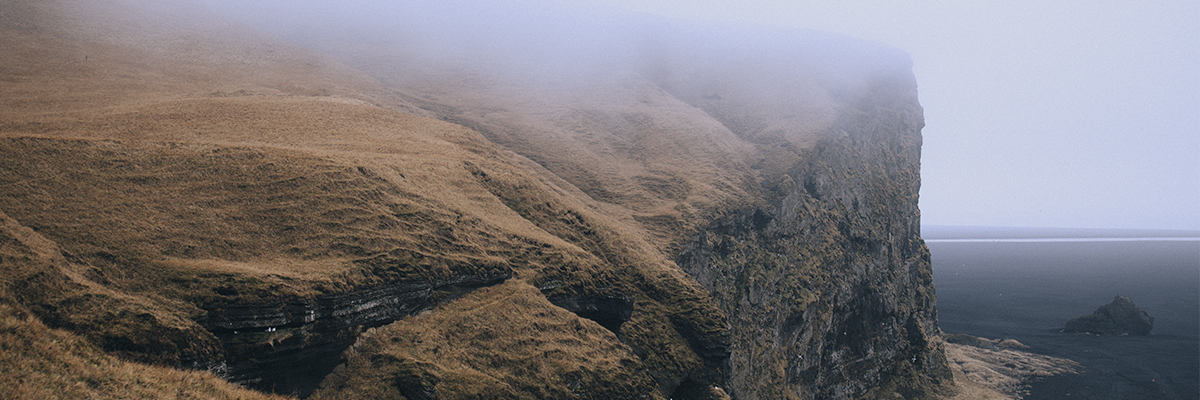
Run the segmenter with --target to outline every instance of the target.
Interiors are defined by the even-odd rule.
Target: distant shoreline
[[[1200,237],[1092,237],[1088,238],[972,238],[950,239],[925,239],[925,243],[1014,243],[1063,242],[1141,242],[1158,241],[1181,242],[1187,242],[1191,241],[1200,242]]]
[[[1086,228],[1045,228],[966,226],[936,225],[924,225],[921,234],[927,243],[953,243],[957,242],[970,243],[1003,242],[1070,242],[1105,241],[1200,241],[1200,230],[1172,229],[1108,229]]]
[[[1200,279],[1200,231],[1155,231],[1132,234],[1127,230],[1014,229],[935,230],[940,235],[928,240],[937,296],[938,324],[944,333],[1020,341],[1030,353],[1071,360],[1083,366],[1078,372],[1037,378],[1019,384],[1024,400],[1050,400],[1081,398],[1100,400],[1151,399],[1196,399],[1200,354],[1200,290],[1195,283]],[[1128,296],[1155,319],[1154,330],[1147,336],[1107,336],[1061,333],[1064,322],[1091,313],[1099,306],[1112,300],[1114,295]],[[1004,361],[991,371],[1001,372],[1006,365],[1023,366],[1017,362]]]

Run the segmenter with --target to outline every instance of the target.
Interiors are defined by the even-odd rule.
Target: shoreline
[[[1104,237],[1098,238],[1071,238],[1066,237],[1062,238],[974,238],[952,239],[924,239],[926,243],[1074,243],[1097,242],[1200,242],[1200,237],[1138,237],[1108,238]]]
[[[932,256],[941,330],[945,333],[958,333],[982,337],[1015,339],[1029,347],[1026,352],[1075,361],[1082,366],[1078,373],[1030,378],[1027,392],[1020,396],[1026,400],[1074,398],[1106,399],[1200,399],[1200,254],[1200,240],[1165,240],[1173,237],[1084,238],[1076,237],[983,238],[967,236],[927,240]],[[1114,294],[1129,297],[1156,320],[1148,336],[1106,336],[1060,332],[1068,320],[1090,313],[1111,300]]]

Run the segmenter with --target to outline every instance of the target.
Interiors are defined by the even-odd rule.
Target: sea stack
[[[1139,309],[1129,298],[1117,295],[1113,302],[1101,307],[1091,314],[1082,316],[1068,321],[1063,331],[1067,333],[1089,333],[1101,335],[1137,335],[1141,336],[1148,335],[1153,327],[1154,319],[1145,312]]]

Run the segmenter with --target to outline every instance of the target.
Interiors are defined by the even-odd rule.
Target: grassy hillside
[[[107,399],[145,398],[168,399],[279,399],[284,397],[272,395],[237,387],[207,372],[186,371],[131,362],[115,358],[76,335],[66,331],[47,328],[40,320],[10,304],[0,304],[0,363],[5,364],[5,373],[0,376],[0,383],[5,389],[0,398],[9,399],[51,399],[74,398]]]
[[[112,358],[164,366],[214,369],[238,356],[223,340],[197,322],[221,307],[314,299],[397,282],[434,282],[473,273],[512,271],[514,281],[463,300],[502,305],[507,311],[487,316],[535,324],[509,327],[510,341],[490,343],[512,350],[512,357],[540,352],[563,355],[561,363],[541,369],[484,358],[461,359],[420,352],[404,355],[443,380],[434,390],[447,396],[469,392],[480,376],[505,384],[511,393],[535,396],[548,393],[536,385],[551,376],[572,377],[595,394],[669,391],[683,378],[706,369],[696,343],[722,330],[722,317],[703,291],[662,254],[661,232],[647,231],[625,211],[613,212],[549,170],[463,126],[435,120],[379,82],[338,63],[182,3],[64,1],[6,1],[0,27],[0,49],[11,56],[0,61],[0,212],[4,212],[5,238],[21,249],[3,259],[5,316],[19,335],[49,330],[74,345],[5,355],[21,368],[5,375],[19,379],[53,357],[103,358],[101,370],[61,370],[68,381],[110,371],[168,371]],[[637,304],[618,336],[594,322],[550,305],[545,298],[553,296],[616,296]],[[366,338],[445,328],[447,319],[469,318],[471,303],[455,302],[425,318],[406,319],[400,327],[377,330]],[[680,197],[692,185],[664,173],[641,170],[625,175],[657,197]],[[206,396],[207,386],[162,383],[129,394],[147,397]],[[466,349],[450,333],[429,339],[429,345]],[[262,335],[263,346],[286,342],[287,337]],[[623,189],[604,181],[597,188],[616,193]],[[137,372],[120,372],[114,379],[136,379]],[[598,359],[612,359],[607,367],[590,364]],[[742,183],[718,176],[730,188]],[[654,216],[652,202],[641,201]]]
[[[426,391],[450,398],[598,398],[615,395],[624,398],[631,398],[652,390],[654,383],[645,372],[632,348],[622,343],[608,330],[585,321],[547,301],[536,288],[522,282],[512,282],[479,290],[457,301],[430,312],[367,332],[347,353],[347,365],[325,380],[314,398],[396,398],[401,395],[411,398],[421,398],[416,392]],[[378,384],[392,379],[401,380],[406,384],[391,387]]]
[[[387,40],[397,33],[368,26],[351,33],[318,23],[300,32],[280,32],[289,38],[355,67],[402,91],[406,99],[441,119],[474,129],[491,141],[536,162],[601,211],[650,234],[650,242],[670,259],[701,226],[722,215],[775,201],[793,186],[786,174],[829,128],[842,107],[806,72],[809,54],[780,54],[795,65],[795,70],[779,71],[750,64],[729,65],[728,47],[692,47],[692,39],[659,38],[672,48],[647,49],[636,43],[609,44],[623,50],[580,48],[597,52],[593,57],[603,59],[560,70],[553,65],[573,63],[573,54],[562,55],[546,49],[525,50],[520,60],[497,56],[451,64]],[[662,51],[649,67],[650,60],[629,60],[627,53]],[[522,44],[501,43],[493,52],[503,52],[509,45],[523,50]],[[578,31],[602,36],[607,33],[583,26]]]
[[[744,387],[768,381],[761,393],[816,393],[796,382],[833,382],[839,393],[889,393],[892,389],[864,388],[841,360],[848,348],[868,343],[867,354],[888,353],[899,339],[914,343],[902,356],[869,360],[879,383],[941,385],[910,368],[893,375],[892,359],[925,356],[925,333],[935,331],[932,289],[916,218],[921,116],[907,57],[894,49],[820,34],[635,27],[646,37],[630,46],[610,41],[614,25],[585,26],[535,10],[509,10],[573,32],[557,37],[527,26],[492,26],[493,14],[446,22],[413,14],[371,16],[396,32],[368,24],[344,27],[346,6],[306,20],[299,32],[262,32],[185,0],[10,0],[0,3],[0,164],[0,354],[7,368],[0,376],[16,397],[270,398],[225,384],[220,376],[269,392],[328,398],[729,398],[717,385],[734,378]],[[875,299],[858,293],[880,293],[908,324],[875,328]],[[696,275],[722,293],[712,294],[676,263],[689,245]],[[442,30],[429,37],[412,34],[432,25]],[[261,18],[301,18],[287,13],[260,13]],[[867,327],[841,339],[850,323]],[[308,371],[271,377],[269,369]],[[922,367],[945,367],[939,354]],[[813,288],[788,293],[770,287]]]
[[[278,40],[188,1],[151,2],[80,0],[56,0],[40,1],[14,0],[4,2],[5,15],[0,22],[0,47],[7,56],[0,64],[4,79],[1,99],[6,122],[11,124],[10,115],[25,123],[53,121],[55,116],[81,118],[84,111],[115,112],[122,106],[136,107],[163,100],[200,97],[221,97],[254,94],[353,98],[386,107],[419,113],[365,75],[311,51]]]

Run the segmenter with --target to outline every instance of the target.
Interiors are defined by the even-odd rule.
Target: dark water
[[[938,298],[939,324],[945,333],[962,333],[989,338],[1013,338],[1029,346],[1036,353],[1070,359],[1082,364],[1085,370],[1079,375],[1064,375],[1033,382],[1027,399],[1200,399],[1200,241],[1158,240],[1125,241],[1017,242],[948,242],[929,239]],[[1067,320],[1090,313],[1119,295],[1126,296],[1156,320],[1150,337],[1110,337],[1059,333]]]

